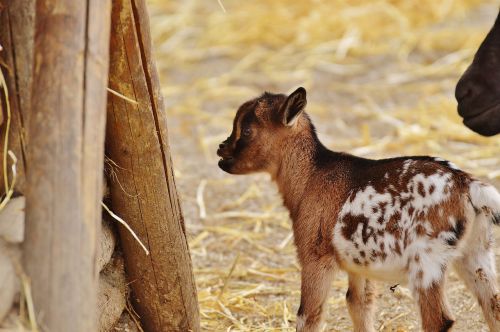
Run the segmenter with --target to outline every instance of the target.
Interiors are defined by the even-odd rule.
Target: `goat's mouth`
[[[229,173],[235,161],[234,157],[230,156],[222,156],[219,161],[218,164],[219,167],[223,170]]]
[[[219,161],[219,162],[223,161],[224,162],[230,162],[234,161],[234,157],[230,156],[221,156],[220,160]]]

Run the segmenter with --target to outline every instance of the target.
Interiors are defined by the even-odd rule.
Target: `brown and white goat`
[[[419,306],[424,331],[448,331],[454,323],[445,298],[444,287],[447,269],[452,266],[477,298],[491,331],[500,331],[500,294],[497,289],[491,225],[500,221],[500,196],[496,189],[473,178],[450,163],[439,158],[425,157],[406,157],[378,160],[371,160],[329,150],[320,143],[310,119],[304,111],[306,103],[306,90],[301,87],[290,95],[266,93],[243,104],[237,111],[231,136],[221,144],[217,152],[220,157],[219,167],[230,174],[244,174],[256,172],[268,172],[277,184],[293,222],[294,240],[302,270],[301,300],[297,320],[297,331],[317,331],[321,328],[324,308],[334,273],[339,269],[347,271],[349,278],[349,287],[346,296],[348,308],[356,331],[374,331],[374,279],[409,285]]]

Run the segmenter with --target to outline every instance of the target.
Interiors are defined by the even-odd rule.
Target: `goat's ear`
[[[298,118],[303,111],[307,103],[306,95],[306,91],[303,87],[299,87],[299,88],[289,95],[280,109],[279,114],[284,125],[289,127],[293,126],[296,122]]]

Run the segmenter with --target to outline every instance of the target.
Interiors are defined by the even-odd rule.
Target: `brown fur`
[[[371,332],[376,330],[373,328],[375,308],[375,300],[376,292],[373,283],[369,280],[353,274],[349,274],[349,287],[346,296],[346,300],[350,316],[353,322],[354,332]]]
[[[336,270],[341,267],[349,273],[348,307],[356,331],[373,332],[374,291],[373,284],[355,268],[369,267],[373,262],[384,262],[389,255],[403,257],[403,253],[410,244],[414,235],[426,239],[437,239],[443,234],[443,248],[456,248],[470,228],[465,207],[470,207],[469,185],[473,180],[469,175],[451,166],[448,162],[429,157],[407,157],[379,160],[370,160],[328,150],[319,142],[309,117],[303,111],[306,101],[304,88],[299,88],[289,96],[266,93],[260,97],[247,102],[240,107],[234,120],[232,135],[219,146],[218,155],[222,157],[218,165],[229,174],[246,174],[256,172],[268,172],[276,183],[291,217],[298,259],[302,267],[301,301],[297,321],[297,331],[319,331],[330,284]],[[428,288],[421,287],[426,267],[420,267],[422,256],[431,257],[433,247],[429,246],[420,255],[411,256],[406,265],[407,272],[413,269],[415,280],[414,294],[418,297],[424,331],[446,331],[454,324],[448,311],[442,288],[446,268],[441,265],[443,280],[437,280]],[[342,208],[356,199],[355,195],[369,185],[376,193],[386,193],[393,201],[398,200],[400,210],[394,212],[388,220],[384,216],[390,202],[382,201],[377,205],[368,207],[373,214],[381,213],[378,223],[386,228],[376,230],[364,214],[341,213]],[[426,209],[412,207],[408,195],[432,195],[438,188],[411,181],[418,175],[426,177],[437,174],[450,176],[443,190],[447,199]],[[499,310],[496,285],[489,283],[475,292],[483,304],[483,309],[491,327]],[[334,243],[334,231],[337,221],[341,227],[341,234],[358,251],[341,257]],[[369,250],[362,248],[388,234],[396,240],[390,247],[382,242]],[[402,227],[401,222],[403,208],[409,214],[414,226],[412,230]],[[461,271],[465,280],[470,280],[478,266],[470,264]],[[372,201],[370,196],[366,204]]]
[[[438,283],[433,284],[430,288],[418,290],[418,301],[421,313],[422,321],[422,327],[424,332],[436,332],[434,331],[446,332],[450,330],[454,322],[449,311],[447,303],[445,298],[443,285],[445,281],[441,281]]]

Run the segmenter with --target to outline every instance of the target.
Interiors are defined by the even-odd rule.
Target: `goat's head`
[[[257,172],[274,172],[279,162],[280,152],[284,142],[300,130],[299,124],[306,102],[306,90],[301,87],[288,96],[281,94],[264,93],[262,96],[246,102],[240,106],[234,119],[232,133],[225,141],[220,144],[217,153],[221,158],[218,164],[221,169],[232,174],[247,174]]]
[[[490,136],[500,133],[500,14],[493,27],[484,40],[475,55],[472,63],[463,74],[456,86],[455,95],[458,102],[458,112],[464,120],[464,124],[468,127],[481,135]]]

